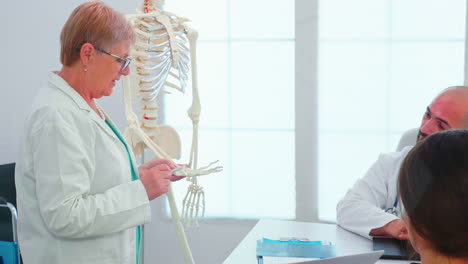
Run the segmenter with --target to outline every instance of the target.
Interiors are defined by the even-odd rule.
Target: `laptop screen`
[[[384,250],[384,253],[381,258],[384,259],[411,260],[420,260],[419,256],[412,248],[409,242],[407,241],[390,238],[378,237],[373,237],[373,248],[375,251],[380,250]]]

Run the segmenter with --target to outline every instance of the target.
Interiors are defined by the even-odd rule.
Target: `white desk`
[[[347,231],[333,224],[324,224],[304,222],[273,220],[260,220],[228,257],[223,264],[257,264],[256,255],[256,241],[264,237],[273,239],[277,239],[281,237],[305,237],[311,240],[329,240],[336,248],[337,256],[354,254],[359,253],[364,253],[372,251],[372,241]],[[385,260],[380,260],[376,263],[383,264],[404,264],[411,263],[411,261]]]

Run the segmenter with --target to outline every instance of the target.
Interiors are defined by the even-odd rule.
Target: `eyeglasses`
[[[123,62],[122,68],[119,70],[123,73],[130,64],[132,60],[131,58],[123,58],[117,55],[110,53],[98,48],[95,49],[103,53],[111,56],[116,58],[117,60],[117,62],[121,63]]]

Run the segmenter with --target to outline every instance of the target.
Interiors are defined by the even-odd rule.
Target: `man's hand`
[[[371,236],[383,236],[390,237],[401,240],[408,240],[408,232],[405,223],[400,219],[396,219],[392,221],[381,227],[377,228],[371,230],[369,234]]]

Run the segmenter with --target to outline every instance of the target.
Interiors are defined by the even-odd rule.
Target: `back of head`
[[[449,130],[433,134],[420,142],[409,152],[401,167],[398,182],[398,191],[405,209],[411,228],[421,237],[436,251],[443,255],[454,257],[468,257],[468,130],[456,129],[458,130]]]
[[[96,48],[107,49],[116,44],[126,43],[130,44],[135,41],[135,34],[132,28],[123,15],[117,12],[100,1],[91,1],[80,5],[73,11],[62,29],[60,37],[61,45],[60,61],[65,66],[71,66],[74,62],[78,60],[81,46],[86,43],[92,43]]]

